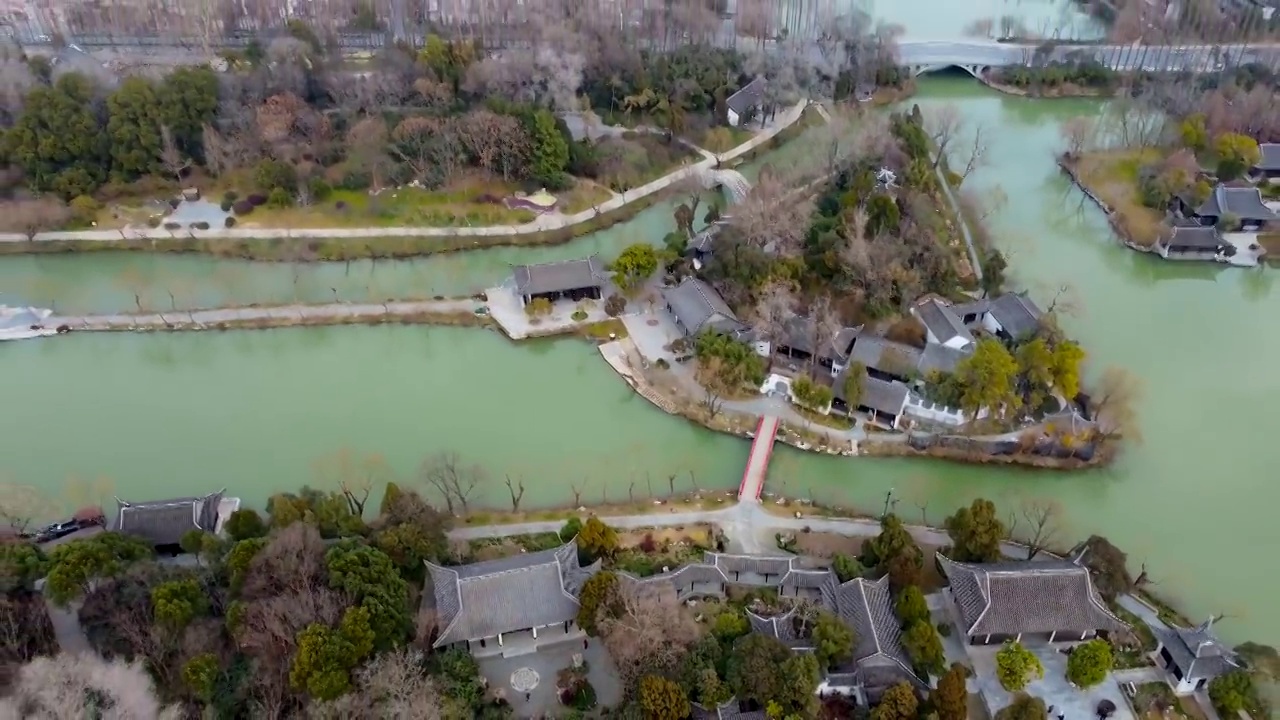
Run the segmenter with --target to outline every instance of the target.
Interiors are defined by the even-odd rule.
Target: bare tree
[[[0,486],[0,537],[8,533],[19,534],[26,532],[32,523],[53,517],[60,505],[52,498],[33,486],[4,482]]]
[[[985,164],[988,149],[987,142],[987,127],[983,124],[976,124],[972,131],[971,140],[965,147],[960,156],[964,163],[963,168],[956,173],[962,181],[968,178],[971,173]]]
[[[1141,396],[1141,383],[1138,377],[1120,367],[1108,367],[1103,372],[1091,396],[1095,421],[1099,432],[1104,439],[1123,437],[1129,441],[1141,442],[1141,432],[1138,421],[1138,410],[1136,406]]]
[[[444,691],[434,678],[424,672],[421,659],[415,650],[403,649],[378,655],[356,673],[354,691],[335,700],[311,705],[306,716],[314,720],[379,720],[392,717],[404,720],[441,720],[463,711],[457,699]]]
[[[383,456],[376,454],[357,456],[348,448],[342,448],[337,451],[318,460],[313,465],[313,471],[322,487],[338,487],[346,501],[352,514],[362,518],[368,497],[374,487],[384,485],[393,479],[393,473]]]
[[[687,651],[688,646],[699,636],[697,626],[688,616],[680,611],[678,599],[671,589],[652,584],[627,583],[618,587],[617,602],[608,604],[620,609],[615,615],[603,611],[598,623],[605,644],[620,669],[625,684],[629,685],[644,674],[674,670]]]
[[[786,335],[786,325],[796,314],[796,301],[795,288],[789,283],[774,280],[756,293],[756,302],[752,312],[755,327],[762,331],[766,338],[776,344]]]
[[[158,698],[152,681],[141,661],[130,663],[121,660],[109,661],[91,653],[65,654],[54,657],[39,657],[19,669],[11,694],[0,701],[0,716],[36,720],[53,720],[99,716],[103,706],[110,707],[109,717],[128,718],[156,718],[160,720],[176,720],[183,716],[178,706],[164,707]]]
[[[1066,154],[1068,159],[1078,158],[1090,147],[1096,134],[1096,122],[1093,117],[1083,116],[1077,116],[1067,120],[1062,127],[1062,133],[1067,142]]]
[[[957,105],[953,103],[947,103],[927,112],[924,119],[925,131],[934,144],[936,153],[934,167],[938,166],[942,159],[946,157],[950,145],[962,131],[965,125],[964,117]]]
[[[166,126],[160,126],[161,142],[159,158],[162,165],[179,183],[182,179],[182,172],[188,168],[190,164],[189,160],[183,157],[174,138],[172,131]]]
[[[582,507],[582,491],[587,489],[588,478],[582,478],[582,484],[574,483],[569,483],[569,491],[573,493],[573,507]]]
[[[726,379],[726,373],[723,361],[713,357],[698,361],[698,367],[695,373],[695,379],[703,389],[703,397],[702,404],[708,415],[708,421],[712,420],[721,412],[723,405],[723,396],[730,388],[729,384]]]
[[[514,482],[509,474],[505,474],[505,483],[509,491],[513,509],[513,512],[518,512],[520,503],[523,497],[525,490],[522,478],[518,479]]]
[[[1026,523],[1026,529],[1023,534],[1028,549],[1027,560],[1032,560],[1056,540],[1059,531],[1063,510],[1061,504],[1054,500],[1044,499],[1027,499],[1020,504],[1017,516],[1011,513],[1008,528],[1009,537],[1014,537],[1020,519]]]
[[[454,516],[456,507],[465,515],[469,510],[469,500],[485,477],[483,469],[476,465],[463,466],[457,452],[442,452],[423,461],[419,473],[420,480],[437,491],[445,501],[448,513]]]
[[[829,294],[821,294],[811,304],[809,313],[812,333],[813,349],[810,360],[811,369],[823,353],[830,353],[835,336],[843,327]]]
[[[58,200],[47,198],[18,199],[6,204],[5,212],[0,214],[0,228],[24,234],[28,240],[33,240],[38,233],[56,229],[71,220],[71,211],[67,206]]]
[[[798,251],[808,225],[811,203],[791,192],[787,184],[773,173],[762,172],[755,185],[743,201],[734,207],[730,224],[749,245],[785,256],[793,255]]]

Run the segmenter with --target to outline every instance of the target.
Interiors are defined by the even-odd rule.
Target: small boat
[[[0,341],[7,340],[16,340],[43,337],[57,334],[57,328],[45,326],[45,322],[53,313],[51,309],[28,307],[18,307],[0,306]]]

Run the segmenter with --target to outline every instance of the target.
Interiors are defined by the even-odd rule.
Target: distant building
[[[1172,627],[1167,629],[1153,628],[1158,644],[1155,656],[1172,677],[1172,685],[1176,694],[1185,695],[1204,689],[1210,681],[1217,677],[1242,667],[1241,663],[1236,654],[1220,641],[1213,631],[1214,617],[1210,618],[1195,628]]]
[[[1185,198],[1175,198],[1174,214],[1203,226],[1214,226],[1225,232],[1256,231],[1269,222],[1279,219],[1275,213],[1264,204],[1259,189],[1252,187],[1231,187],[1219,183],[1204,202],[1194,206]]]
[[[937,558],[949,583],[947,593],[952,599],[964,635],[970,644],[997,644],[1030,636],[1053,641],[1079,641],[1096,636],[1100,632],[1114,632],[1128,629],[1127,625],[1110,611],[1097,592],[1087,568],[1072,561],[1011,561],[979,564],[954,562],[938,552]]]
[[[117,513],[109,529],[138,537],[147,541],[160,550],[173,551],[177,549],[183,535],[193,529],[215,534],[221,530],[221,524],[239,502],[236,498],[225,498],[229,503],[224,505],[224,490],[199,497],[188,497],[157,501],[133,503],[117,499]]]
[[[1251,176],[1257,181],[1267,181],[1280,180],[1280,143],[1264,143],[1259,145],[1260,157],[1259,162],[1251,168]]]
[[[833,670],[826,672],[818,691],[856,695],[864,706],[867,698],[878,699],[885,689],[905,680],[921,691],[926,687],[914,671],[902,644],[900,624],[895,614],[887,576],[872,582],[860,577],[841,584],[832,569],[807,568],[799,558],[729,554],[706,552],[702,562],[689,564],[670,572],[643,578],[619,572],[623,582],[656,587],[672,592],[677,600],[682,601],[701,596],[724,597],[730,586],[772,588],[779,596],[805,599],[831,612],[854,632],[856,644],[850,657],[837,662]],[[810,641],[796,635],[792,611],[767,618],[748,612],[748,619],[753,630],[776,638],[795,651],[806,652],[813,650]],[[734,703],[723,707],[737,709]]]
[[[744,123],[745,119],[760,118],[763,104],[763,96],[766,80],[762,77],[757,77],[728,98],[726,100],[728,121],[731,126],[738,127]]]
[[[601,299],[604,286],[608,278],[608,274],[598,256],[593,255],[586,258],[531,265],[516,266],[513,273],[516,294],[524,306],[536,299],[545,299],[553,302],[564,299],[575,301],[590,299]]]
[[[1216,260],[1236,251],[1234,246],[1224,241],[1214,226],[1177,226],[1166,236],[1159,239],[1154,247],[1157,254],[1166,259],[1177,260]]]
[[[692,276],[684,278],[677,286],[665,288],[661,291],[668,312],[672,315],[678,328],[687,336],[697,336],[706,330],[745,340],[750,334],[750,327],[739,320],[720,294],[707,283]]]

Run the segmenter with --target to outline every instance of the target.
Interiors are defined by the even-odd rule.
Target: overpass
[[[994,68],[1038,66],[1053,63],[1095,61],[1115,71],[1178,72],[1206,73],[1219,71],[1227,67],[1256,63],[1275,70],[1280,64],[1280,44],[1241,44],[1164,46],[1148,45],[1032,44],[1004,43],[985,40],[925,41],[904,40],[899,42],[899,61],[916,75],[951,68],[959,68],[977,77]]]

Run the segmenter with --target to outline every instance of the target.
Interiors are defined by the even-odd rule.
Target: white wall
[[[734,127],[738,127],[740,123],[740,118],[738,114],[732,109],[727,110],[727,119],[730,126]]]
[[[922,420],[954,426],[959,426],[969,422],[968,414],[958,408],[952,408],[929,402],[914,393],[908,395],[904,414]],[[985,409],[978,413],[978,419],[985,418],[988,414]]]

